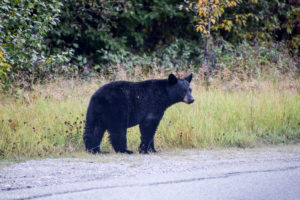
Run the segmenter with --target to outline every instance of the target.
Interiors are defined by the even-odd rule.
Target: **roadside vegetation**
[[[291,74],[274,79],[268,78],[240,80],[238,78],[225,80],[233,75],[228,71],[223,71],[218,78],[212,79],[210,88],[205,87],[199,74],[195,74],[192,86],[193,90],[193,95],[196,101],[190,105],[180,103],[168,109],[157,131],[155,141],[158,149],[164,150],[172,148],[200,148],[223,147],[239,147],[244,148],[265,145],[296,143],[300,141],[300,98],[299,87],[300,79]],[[68,155],[77,152],[84,152],[84,147],[82,137],[86,111],[90,96],[99,87],[109,80],[100,77],[84,82],[80,79],[60,80],[52,81],[46,84],[36,84],[31,91],[21,90],[17,91],[18,98],[1,95],[0,114],[0,142],[1,150],[0,155],[2,159],[12,158],[17,159],[29,157],[38,157]],[[136,151],[140,142],[140,135],[138,127],[128,129],[128,147]],[[136,76],[141,79],[152,78],[163,78],[163,74],[142,75],[138,74],[128,77],[124,73],[121,77],[116,75],[116,79],[136,80]],[[101,145],[102,150],[113,152],[106,133]]]

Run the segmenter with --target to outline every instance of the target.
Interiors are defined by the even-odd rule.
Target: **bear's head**
[[[170,74],[168,78],[168,94],[171,100],[175,102],[184,102],[188,104],[190,104],[194,102],[194,99],[191,94],[192,90],[190,87],[190,83],[193,75],[191,74],[188,76],[182,79],[177,78],[175,75],[171,74]]]

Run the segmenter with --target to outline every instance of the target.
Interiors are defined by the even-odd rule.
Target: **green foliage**
[[[0,4],[0,49],[2,58],[0,63],[1,81],[2,87],[6,88],[9,87],[10,82],[7,80],[16,81],[25,80],[29,82],[33,81],[35,77],[43,77],[45,73],[49,73],[50,66],[66,61],[66,57],[63,55],[49,55],[49,50],[47,47],[45,39],[46,34],[55,26],[59,23],[59,18],[60,8],[64,5],[57,0],[38,1],[32,0],[3,0]]]
[[[189,68],[193,68],[193,66],[197,66],[198,64],[196,63],[201,63],[203,59],[203,51],[200,47],[197,41],[188,41],[181,39],[176,39],[174,42],[169,45],[163,48],[156,51],[158,52],[154,55],[159,59],[159,64],[160,62],[161,66],[168,70],[185,70]]]
[[[177,10],[181,1],[169,1],[171,0],[157,1],[134,0],[128,1],[78,1],[73,0],[65,2],[59,26],[48,35],[50,42],[52,52],[58,53],[66,48],[74,49],[74,55],[72,61],[75,71],[83,72],[87,69],[100,71],[105,70],[110,66],[121,63],[127,66],[148,65],[149,60],[156,59],[151,56],[158,50],[166,48],[166,46],[173,43],[176,39],[184,38],[189,41],[192,37],[197,38],[190,23],[191,16],[185,16],[183,11]],[[177,29],[180,25],[184,29]]]
[[[214,67],[218,69],[223,69],[227,68],[233,71],[247,71],[254,72],[250,75],[261,75],[262,71],[272,70],[275,71],[280,71],[281,73],[292,72],[297,72],[297,61],[289,56],[286,56],[289,54],[287,44],[282,43],[264,42],[256,43],[252,45],[246,41],[243,42],[238,45],[234,46],[230,43],[221,39],[220,41],[215,41],[215,44],[213,44],[213,56],[218,60]]]
[[[6,90],[9,88],[7,88],[9,85],[9,79],[7,74],[10,72],[11,68],[12,67],[8,64],[4,55],[3,49],[0,49],[0,86],[1,86],[0,88],[2,88]]]
[[[162,47],[151,53],[146,54],[146,53],[138,55],[134,54],[129,51],[121,50],[116,54],[108,51],[104,51],[103,58],[107,60],[112,65],[107,65],[105,69],[99,67],[99,69],[106,70],[115,68],[116,66],[120,66],[124,67],[128,72],[132,71],[136,67],[148,71],[157,71],[162,70],[170,71],[179,70],[194,69],[194,65],[195,66],[202,61],[203,57],[203,50],[199,46],[197,42],[193,41],[188,41],[181,39],[177,39],[169,45],[163,45]]]
[[[60,22],[59,26],[51,31],[48,36],[49,40],[49,44],[53,53],[60,53],[66,49],[71,49],[75,52],[72,58],[73,65],[71,70],[77,73],[81,71],[85,65],[90,65],[93,63],[104,63],[106,62],[105,58],[102,58],[106,51],[117,52],[121,47],[124,40],[117,38],[113,37],[112,29],[117,26],[114,21],[118,16],[118,14],[124,10],[125,3],[114,1],[79,1],[73,0],[69,1],[65,1],[60,18]]]
[[[181,0],[130,0],[126,1],[88,0],[70,0],[66,1],[52,0],[3,0],[0,5],[0,83],[2,88],[6,90],[13,86],[30,87],[34,82],[62,75],[66,77],[82,75],[90,75],[96,72],[104,73],[115,70],[119,66],[125,67],[129,72],[138,67],[142,70],[164,70],[193,69],[197,71],[204,61],[204,51],[205,41],[200,34],[195,31],[193,13],[178,9],[185,3]],[[223,1],[214,0],[211,8],[215,11],[210,19],[212,26],[211,34],[213,38],[224,41],[223,45],[214,45],[215,41],[210,38],[208,42],[214,46],[209,53],[214,66],[224,66],[234,69],[237,53],[231,53],[240,50],[235,48],[227,49],[228,46],[240,47],[247,43],[250,54],[254,54],[251,49],[255,49],[266,50],[266,54],[277,50],[270,49],[278,46],[285,48],[284,53],[286,58],[292,59],[299,54],[300,34],[296,27],[300,20],[299,9],[294,1],[283,1],[271,0],[266,1],[246,0],[240,1],[229,0]],[[206,21],[207,13],[200,9],[202,16],[202,21],[197,21],[199,26],[206,28]],[[247,64],[252,58],[244,55],[245,61],[236,66],[253,65],[264,62],[257,61]],[[209,3],[205,0],[200,2]],[[279,61],[279,69],[281,65]]]
[[[237,9],[229,9],[225,14],[224,19],[233,20],[234,23],[233,30],[228,32],[223,32],[222,35],[225,39],[233,43],[244,40],[251,41],[255,41],[259,40],[266,41],[286,41],[286,42],[291,50],[295,51],[295,54],[297,54],[300,47],[300,36],[299,31],[296,27],[300,20],[299,4],[295,1],[283,1],[273,0],[263,1],[249,0],[245,0],[238,4]],[[234,14],[234,18],[230,17]]]

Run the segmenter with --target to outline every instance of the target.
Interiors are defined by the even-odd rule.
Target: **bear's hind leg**
[[[126,127],[125,129],[115,130],[108,130],[110,134],[110,140],[113,147],[115,151],[115,152],[119,153],[123,153],[132,154],[133,152],[127,149],[127,144],[126,131]]]
[[[83,137],[86,149],[86,151],[87,151],[94,154],[97,153],[101,153],[100,148],[100,144],[105,131],[106,130],[99,125],[96,126],[92,128],[90,127],[85,127],[84,137],[83,135]]]

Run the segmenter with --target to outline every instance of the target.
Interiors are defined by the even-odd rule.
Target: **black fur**
[[[168,78],[160,80],[156,79],[139,82],[118,81],[109,83],[105,85],[96,91],[91,98],[87,112],[85,130],[83,137],[87,151],[94,153],[100,152],[100,144],[105,130],[109,131],[111,144],[116,152],[126,153],[131,154],[132,152],[127,149],[127,145],[126,132],[128,128],[139,124],[141,135],[141,143],[139,149],[140,153],[156,152],[154,145],[154,138],[155,132],[166,109],[173,104],[180,102],[192,103],[194,100],[191,95],[191,91],[189,84],[192,79],[192,74],[184,79],[177,79],[175,75],[170,74]]]

